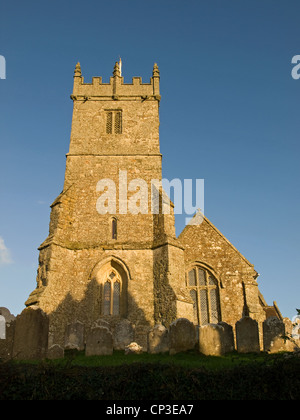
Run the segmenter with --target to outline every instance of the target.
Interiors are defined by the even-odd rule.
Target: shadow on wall
[[[104,284],[100,284],[94,277],[89,283],[86,290],[84,298],[80,301],[74,300],[69,291],[64,300],[59,304],[55,311],[49,314],[50,327],[49,328],[49,347],[55,344],[64,347],[65,336],[65,332],[67,325],[78,321],[84,325],[85,335],[84,339],[99,318],[108,323],[112,333],[123,319],[129,319],[135,332],[135,341],[142,345],[144,344],[143,335],[152,327],[145,315],[126,288],[122,289],[120,303],[120,315],[103,315],[103,306],[107,297],[104,296],[105,290]],[[110,299],[113,301],[113,294]]]

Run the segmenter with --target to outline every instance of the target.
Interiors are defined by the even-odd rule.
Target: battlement
[[[161,100],[159,86],[160,75],[158,67],[156,63],[154,65],[152,75],[150,79],[150,83],[142,83],[141,77],[132,77],[132,83],[124,83],[124,79],[121,75],[120,65],[116,61],[114,68],[113,75],[110,79],[110,83],[102,83],[102,77],[92,77],[92,83],[84,83],[84,79],[82,75],[80,63],[77,63],[74,73],[74,86],[71,98],[74,101],[84,101],[91,100],[95,101],[100,100],[112,100],[116,101],[121,100],[137,100],[141,101],[150,100],[155,100],[159,102]]]

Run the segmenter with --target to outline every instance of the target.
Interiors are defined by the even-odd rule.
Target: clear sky
[[[25,300],[35,287],[38,262],[38,247],[47,237],[51,204],[62,190],[65,166],[65,155],[68,151],[72,113],[71,95],[75,64],[80,61],[85,82],[91,82],[92,76],[102,76],[104,81],[109,82],[115,61],[122,56],[124,83],[130,83],[133,76],[141,76],[144,82],[149,82],[154,62],[158,63],[161,77],[160,136],[164,178],[205,179],[205,215],[259,271],[259,287],[269,305],[276,301],[283,315],[292,318],[300,306],[299,269],[300,206],[299,197],[300,80],[292,79],[292,57],[300,54],[300,2],[296,0],[166,0],[154,1],[142,0],[86,1],[0,0],[0,55],[5,56],[7,79],[0,81],[0,305],[7,307],[16,315],[23,310]],[[184,228],[184,219],[178,215],[176,222],[177,234]]]

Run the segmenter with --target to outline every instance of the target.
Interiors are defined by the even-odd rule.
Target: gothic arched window
[[[213,276],[211,272],[198,265],[188,272],[187,285],[190,291],[190,295],[193,302],[194,314],[194,323],[200,325],[205,325],[209,323],[218,323],[221,319],[219,292],[219,287],[217,279]]]
[[[121,299],[121,292],[122,284],[120,275],[115,270],[111,270],[108,275],[103,285],[102,314],[105,315],[120,315]]]

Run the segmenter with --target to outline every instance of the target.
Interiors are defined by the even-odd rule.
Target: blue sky
[[[205,179],[205,215],[260,272],[259,287],[268,303],[276,301],[283,315],[292,318],[300,306],[299,269],[299,187],[300,81],[291,77],[292,57],[300,53],[300,1],[258,0],[162,0],[158,2],[145,0],[85,1],[6,1],[0,0],[0,54],[6,58],[7,79],[0,81],[0,306],[8,307],[14,315],[20,313],[29,294],[35,288],[38,263],[38,247],[48,235],[50,205],[62,190],[65,166],[65,155],[68,151],[72,113],[72,103],[69,97],[72,92],[74,66],[80,60],[85,81],[91,81],[92,76],[102,76],[106,82],[112,74],[114,62],[122,56],[124,81],[130,84],[132,76],[141,76],[145,83],[150,79],[154,62],[158,63],[161,76],[160,136],[164,178]],[[184,217],[176,216],[177,234],[184,228]]]

